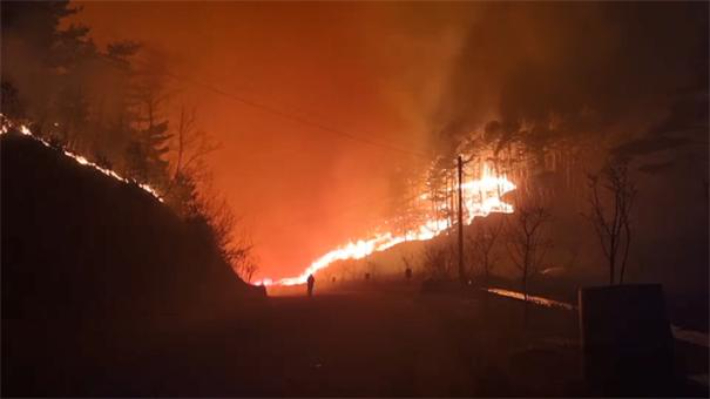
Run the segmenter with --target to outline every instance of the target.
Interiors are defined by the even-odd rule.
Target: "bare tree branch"
[[[521,272],[522,289],[526,299],[528,294],[528,280],[537,270],[542,263],[548,249],[551,245],[551,241],[547,238],[545,228],[550,219],[550,215],[543,206],[527,204],[521,204],[511,217],[506,229],[506,246],[512,262]]]
[[[591,223],[598,238],[609,268],[609,284],[614,284],[616,279],[616,270],[619,249],[623,248],[622,261],[621,259],[619,282],[622,283],[627,263],[631,239],[630,214],[633,207],[636,190],[634,185],[629,178],[627,165],[620,161],[609,161],[598,175],[588,175],[590,215],[586,215]],[[612,201],[612,212],[607,212],[603,203]],[[599,188],[604,189],[606,201],[603,201]]]

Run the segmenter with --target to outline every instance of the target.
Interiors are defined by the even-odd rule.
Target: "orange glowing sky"
[[[426,121],[438,98],[451,60],[457,48],[456,34],[463,20],[458,5],[442,9],[423,5],[405,7],[379,3],[286,4],[150,2],[78,2],[84,9],[75,19],[89,26],[99,47],[113,40],[132,39],[165,53],[177,75],[218,87],[222,90],[361,137],[420,151],[426,148],[426,137],[431,130]],[[299,274],[311,261],[336,246],[364,234],[381,221],[389,186],[388,173],[415,160],[388,150],[359,143],[244,104],[192,82],[174,81],[176,92],[172,102],[173,112],[182,103],[198,107],[199,126],[222,142],[222,149],[210,159],[216,188],[224,194],[253,237],[261,266],[258,277],[278,278]]]

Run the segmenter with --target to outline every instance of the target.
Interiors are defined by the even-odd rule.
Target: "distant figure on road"
[[[311,297],[313,293],[313,291],[315,280],[314,276],[312,274],[308,276],[307,283],[308,296]]]

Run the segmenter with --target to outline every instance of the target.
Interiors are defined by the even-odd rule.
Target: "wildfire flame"
[[[120,175],[114,171],[103,167],[92,162],[83,156],[79,155],[68,150],[64,149],[62,151],[64,155],[75,160],[78,164],[90,167],[105,175],[125,183],[134,183],[161,202],[163,202],[162,198],[156,190],[149,185],[137,183]],[[20,124],[15,124],[3,115],[0,113],[0,135],[8,133],[13,128],[20,132],[20,133],[33,139],[48,147],[52,147],[50,143],[42,138],[35,135],[32,132],[26,125]]]
[[[423,241],[431,239],[439,235],[451,227],[446,218],[430,218],[420,225],[404,234],[397,235],[392,232],[385,232],[374,234],[372,238],[352,241],[325,254],[314,261],[299,276],[286,278],[274,281],[268,278],[256,282],[255,285],[295,285],[305,283],[309,275],[313,274],[327,267],[334,262],[349,259],[361,259],[375,252],[383,251],[406,241]],[[485,167],[480,178],[475,180],[465,181],[462,186],[464,209],[464,224],[470,224],[475,217],[486,216],[491,213],[513,213],[513,206],[504,202],[500,197],[516,188],[515,184],[508,180],[506,176],[496,176],[489,167]],[[90,161],[85,157],[67,150],[62,150],[64,155],[73,159],[81,165],[90,167],[107,176],[125,183],[136,183],[129,179],[124,177],[112,170],[105,168]],[[13,127],[22,134],[40,142],[48,148],[52,145],[42,138],[34,135],[26,125],[14,123],[0,113],[0,135],[8,133]],[[138,186],[161,202],[162,198],[157,191],[147,184],[138,184]],[[425,194],[419,197],[422,202],[429,197]]]
[[[416,228],[402,235],[396,235],[391,232],[378,233],[369,239],[352,241],[329,252],[312,262],[308,268],[299,276],[280,279],[276,281],[266,278],[255,283],[257,285],[295,285],[305,283],[309,275],[313,274],[327,267],[335,261],[350,259],[361,259],[375,252],[383,251],[406,241],[423,241],[431,239],[446,231],[450,226],[446,219],[430,218]],[[487,216],[491,213],[513,213],[513,206],[504,202],[500,199],[504,194],[513,190],[517,187],[504,176],[496,176],[490,167],[484,167],[481,178],[463,182],[462,187],[464,210],[464,224],[470,224],[475,217]],[[425,201],[429,196],[425,194],[418,198]]]

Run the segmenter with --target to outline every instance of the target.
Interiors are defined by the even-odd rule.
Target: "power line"
[[[203,88],[225,97],[249,106],[307,126],[315,127],[323,132],[334,134],[361,143],[397,152],[406,155],[422,158],[429,160],[430,156],[420,152],[411,150],[388,143],[364,138],[304,117],[298,115],[292,112],[283,111],[273,106],[252,100],[248,98],[229,92],[214,85],[188,76],[182,76],[166,70],[161,72],[166,76],[179,82],[186,82]],[[399,195],[389,195],[387,196],[371,199],[367,201],[361,201],[339,209],[333,214],[326,217],[328,219],[341,218],[354,208],[368,204],[382,203]],[[135,58],[134,60],[145,65],[150,65],[148,61]],[[415,195],[404,200],[407,202],[419,197],[419,195]],[[298,223],[292,223],[289,225],[294,225]],[[302,218],[296,218],[297,221]]]
[[[167,76],[177,81],[184,81],[203,88],[225,97],[249,106],[301,124],[319,129],[320,131],[329,133],[358,142],[372,146],[390,150],[403,154],[416,157],[430,159],[426,154],[397,146],[392,144],[365,138],[347,132],[295,114],[290,112],[284,111],[270,105],[255,101],[239,95],[228,92],[212,84],[186,76],[182,76],[166,70],[163,73]],[[143,61],[144,65],[147,62]]]

